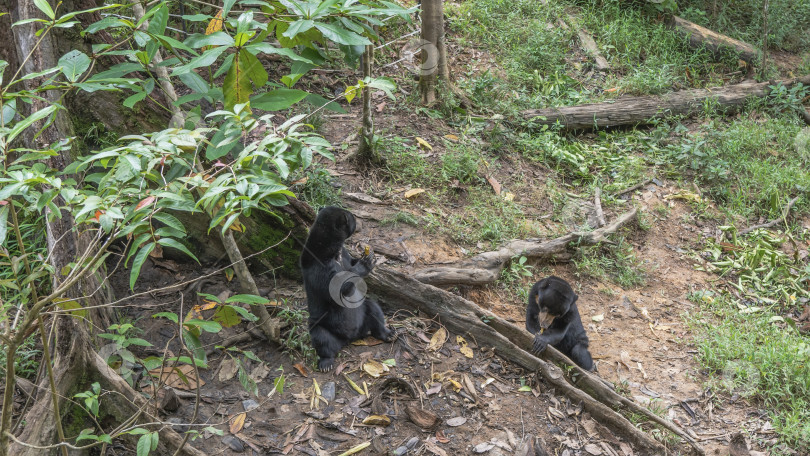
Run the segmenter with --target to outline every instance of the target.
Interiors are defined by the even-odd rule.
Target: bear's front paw
[[[334,359],[332,358],[321,358],[318,362],[318,370],[322,372],[327,372],[331,371],[334,367]]]
[[[541,354],[546,349],[548,344],[547,343],[543,338],[538,335],[539,336],[536,336],[533,343],[533,347],[532,351],[536,354]]]

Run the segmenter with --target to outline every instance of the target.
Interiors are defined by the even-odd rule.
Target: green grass
[[[321,208],[327,206],[341,206],[341,190],[333,185],[335,181],[326,169],[317,165],[315,165],[302,173],[298,173],[293,181],[299,181],[302,177],[307,179],[304,183],[295,184],[291,188],[300,199],[308,203],[317,211]]]
[[[597,246],[580,248],[574,260],[577,271],[577,276],[596,279],[602,281],[611,281],[624,288],[640,287],[645,285],[648,272],[648,267],[635,254],[633,247],[624,238],[620,238],[613,244],[604,244]]]
[[[733,0],[727,1],[683,0],[678,3],[681,9],[680,14],[685,18],[716,31],[747,42],[758,47],[762,41],[763,19],[762,0]],[[810,0],[769,0],[769,42],[771,47],[784,49],[793,52],[810,51],[810,36],[807,32],[810,27]],[[716,15],[712,7],[715,3],[717,7]]]
[[[773,117],[752,111],[748,115],[729,122],[713,119],[701,125],[697,131],[682,130],[676,134],[677,140],[667,147],[668,158],[688,177],[694,178],[705,192],[718,203],[719,209],[731,218],[755,219],[761,216],[769,219],[779,216],[785,202],[805,189],[810,188],[810,171],[807,166],[807,157],[796,154],[795,139],[803,127],[796,116]],[[799,205],[802,211],[806,211],[806,205]]]
[[[747,314],[741,313],[733,300],[724,295],[717,296],[710,293],[697,293],[690,298],[703,306],[701,311],[688,316],[689,325],[697,336],[698,361],[710,369],[710,385],[717,390],[761,400],[765,409],[770,413],[774,427],[784,441],[792,448],[801,452],[810,449],[810,341],[769,310]]]

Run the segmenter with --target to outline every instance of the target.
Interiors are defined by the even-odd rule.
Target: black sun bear
[[[568,283],[562,278],[551,276],[537,282],[530,290],[526,316],[526,329],[534,335],[533,351],[538,354],[543,352],[548,345],[552,345],[585,370],[593,371],[595,367],[591,355],[588,350],[589,340],[581,320],[576,303],[578,297]]]
[[[361,280],[371,272],[374,264],[374,253],[370,250],[360,258],[353,258],[344,247],[344,242],[356,231],[356,220],[352,212],[336,207],[325,207],[319,211],[314,224],[310,230],[300,261],[309,314],[308,324],[312,344],[318,355],[318,370],[328,371],[333,368],[336,355],[346,344],[370,334],[379,340],[390,341],[394,340],[394,332],[386,326],[383,313],[376,301],[365,295],[365,283]]]

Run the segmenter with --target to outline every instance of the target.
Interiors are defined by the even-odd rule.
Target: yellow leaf
[[[409,199],[415,196],[424,192],[425,192],[425,190],[421,188],[415,188],[417,189],[412,189],[405,192],[404,194],[405,198]]]
[[[513,193],[509,192],[505,192],[501,194],[506,201],[513,201],[515,196]]]
[[[348,103],[352,103],[351,102],[355,97],[358,91],[358,87],[356,86],[349,86],[345,89],[344,94],[346,99]]]
[[[363,420],[363,424],[367,425],[376,426],[386,426],[390,425],[391,421],[389,417],[382,415],[370,415]]]
[[[363,371],[372,377],[377,378],[389,370],[387,366],[375,360],[370,360],[363,364]]]
[[[227,281],[230,282],[231,282],[234,276],[234,271],[232,268],[228,268],[224,271]]]
[[[366,393],[346,374],[344,374],[344,377],[350,385],[358,394],[363,395]]]
[[[242,412],[234,417],[231,421],[229,429],[231,434],[235,434],[241,431],[245,423],[246,417],[246,413]]]
[[[371,441],[367,441],[356,446],[339,455],[340,456],[350,456],[354,454],[358,453],[371,445]]]
[[[450,378],[450,379],[447,380],[452,384],[453,388],[456,392],[459,392],[461,390],[462,386],[460,383]]]
[[[313,385],[315,393],[319,396],[321,395],[321,391],[319,386],[317,380],[313,378]]]
[[[443,137],[454,142],[456,142],[460,139],[459,138],[457,135],[450,134],[446,135]]]
[[[209,310],[215,308],[218,304],[217,302],[208,300],[203,300],[203,304],[199,306],[194,306],[195,309],[202,311]]]
[[[445,342],[447,338],[447,333],[445,329],[441,327],[432,335],[428,350],[434,351],[438,351],[442,347]]]
[[[420,137],[415,137],[415,138],[417,142],[423,149],[432,151],[433,149],[432,147],[427,141]]]
[[[468,358],[473,358],[474,356],[473,350],[469,347],[467,346],[463,346],[461,347],[460,348],[460,352]]]
[[[223,10],[219,10],[215,16],[209,23],[205,31],[205,35],[210,35],[221,30],[223,25],[223,20],[222,18]]]

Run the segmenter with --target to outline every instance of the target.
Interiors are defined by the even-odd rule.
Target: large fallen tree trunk
[[[738,54],[739,58],[747,62],[754,62],[757,58],[759,53],[758,49],[749,44],[718,33],[677,16],[673,16],[672,20],[672,24],[675,29],[687,35],[689,39],[690,46],[696,49],[705,48],[717,55],[721,54],[724,49],[729,50]]]
[[[758,83],[745,83],[711,89],[697,89],[674,92],[661,96],[625,97],[605,102],[558,108],[534,109],[523,111],[523,117],[538,125],[554,125],[558,123],[565,129],[579,129],[600,128],[641,124],[674,115],[690,115],[704,110],[707,102],[712,100],[721,111],[733,112],[744,106],[748,98],[761,98],[767,96],[772,85],[780,84],[789,88],[799,83],[810,84],[810,75],[797,78]]]
[[[426,268],[416,272],[413,276],[418,281],[438,286],[465,284],[466,285],[481,285],[495,282],[506,264],[513,258],[517,256],[526,256],[527,258],[563,260],[570,259],[572,253],[569,249],[569,244],[574,243],[580,246],[594,245],[605,240],[607,236],[615,232],[621,227],[634,219],[636,214],[636,208],[618,217],[612,224],[590,232],[574,232],[558,238],[546,241],[528,240],[515,240],[495,251],[482,253],[455,265],[447,266]]]
[[[494,348],[498,355],[527,369],[540,372],[548,383],[576,403],[581,402],[586,410],[596,419],[620,437],[633,444],[640,455],[659,455],[667,453],[661,444],[639,429],[614,409],[624,409],[635,414],[640,414],[681,437],[691,445],[697,454],[705,453],[688,434],[676,425],[654,414],[645,408],[618,394],[595,375],[577,367],[566,357],[550,346],[542,356],[552,361],[557,361],[573,366],[578,378],[578,386],[572,385],[558,366],[536,357],[527,351],[532,345],[532,337],[524,331],[474,303],[452,293],[433,286],[421,283],[411,277],[384,267],[378,267],[366,279],[370,291],[379,296],[382,303],[395,303],[398,310],[406,306],[432,317],[438,316],[443,324],[453,331]]]

